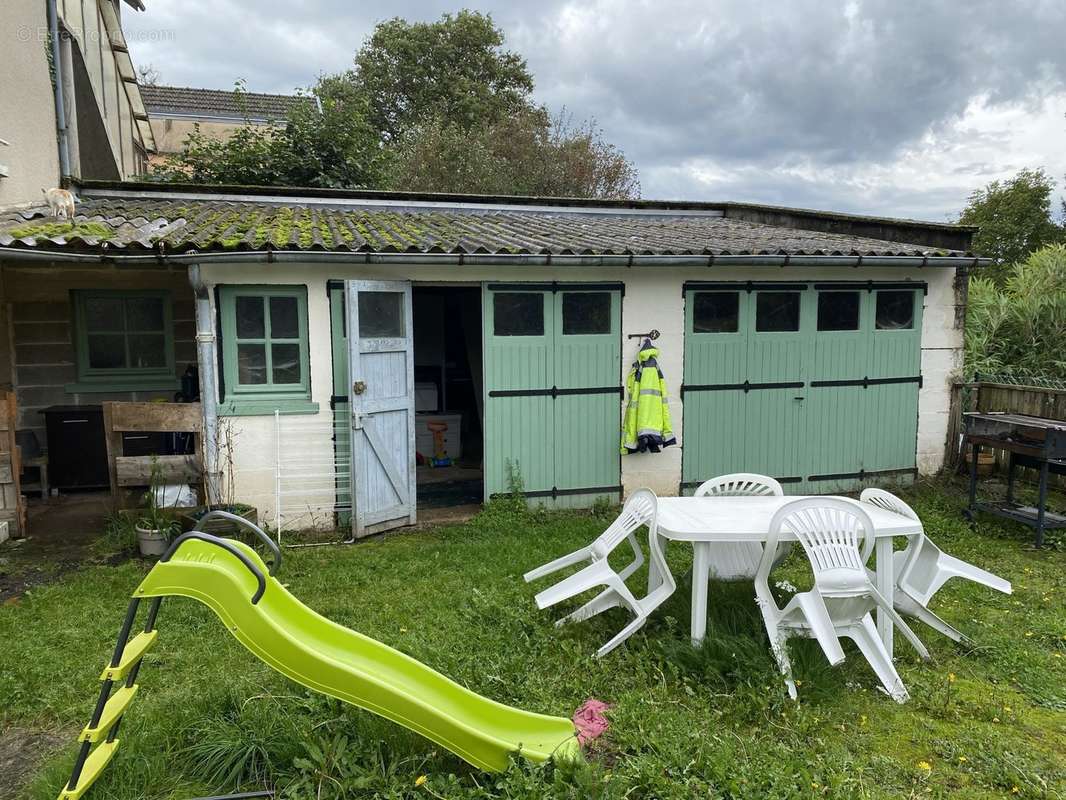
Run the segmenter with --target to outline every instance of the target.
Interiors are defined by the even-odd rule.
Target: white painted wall
[[[799,268],[753,267],[738,269],[677,268],[673,267],[608,268],[471,267],[293,264],[203,264],[204,279],[210,284],[291,284],[307,286],[312,399],[319,404],[318,417],[324,424],[331,419],[329,400],[332,390],[331,330],[326,281],[353,278],[467,283],[494,280],[623,281],[626,286],[622,315],[623,334],[659,329],[660,364],[666,376],[675,431],[680,445],[656,454],[634,454],[623,457],[622,481],[627,493],[644,485],[663,495],[676,495],[681,477],[681,455],[684,444],[683,413],[679,392],[683,379],[684,304],[681,285],[690,280],[826,280],[925,281],[928,285],[923,317],[922,344],[922,371],[925,383],[919,393],[918,466],[923,475],[937,471],[942,464],[947,426],[951,374],[961,366],[962,331],[955,328],[954,269],[935,268],[906,270],[883,268]],[[236,438],[234,455],[240,499],[255,504],[268,522],[274,519],[274,417],[233,417]],[[635,355],[639,342],[623,339],[623,377]]]

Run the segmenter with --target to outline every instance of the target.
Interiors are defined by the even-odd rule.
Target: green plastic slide
[[[258,577],[233,553],[208,541],[190,539],[182,542],[169,561],[157,563],[136,591],[135,598],[183,596],[198,600],[212,609],[232,633],[253,654],[280,673],[309,688],[373,712],[421,734],[481,769],[492,771],[505,770],[510,754],[517,752],[534,761],[575,759],[581,757],[574,724],[568,719],[527,712],[494,701],[474,693],[418,661],[375,640],[330,621],[302,604],[268,573],[267,567],[252,549],[238,542],[229,542],[261,570],[266,586],[256,604],[251,601],[262,587]]]

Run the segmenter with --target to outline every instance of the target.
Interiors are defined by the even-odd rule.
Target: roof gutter
[[[0,247],[0,259],[33,263],[43,261],[127,265],[181,265],[217,263],[312,263],[351,264],[487,266],[672,267],[786,266],[801,267],[978,267],[990,264],[992,259],[970,256],[874,256],[852,255],[826,256],[796,255],[621,255],[490,254],[416,253],[373,253],[313,251],[190,252],[170,255],[163,253],[128,254],[124,253],[69,253],[53,251]]]
[[[47,11],[50,40],[50,46],[53,63],[54,77],[53,75],[54,100],[57,122],[58,144],[61,180],[66,179],[71,175],[70,168],[68,130],[65,106],[63,95],[62,71],[62,61],[58,21],[57,0],[47,0]]]

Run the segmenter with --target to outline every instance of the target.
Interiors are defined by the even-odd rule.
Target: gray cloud
[[[526,55],[537,81],[536,97],[554,109],[565,107],[579,119],[590,117],[639,165],[645,196],[756,200],[938,218],[957,211],[967,192],[1010,169],[1045,164],[1058,173],[1066,169],[1066,123],[1055,131],[1048,121],[1066,101],[1066,3],[1056,0],[1004,3],[993,0],[855,0],[841,3],[815,0],[760,5],[749,0],[584,0],[539,2],[494,0],[466,4],[491,13],[507,33],[509,45]],[[166,83],[226,88],[242,76],[252,90],[287,91],[312,83],[316,74],[343,69],[378,20],[393,16],[430,21],[457,7],[437,0],[392,2],[187,0],[181,4],[154,2],[146,13],[125,15],[136,62],[155,64]],[[1002,109],[1027,108],[1051,134],[1044,150],[1026,143],[1016,116],[998,121]],[[153,41],[140,32],[171,29],[174,35]],[[936,173],[915,184],[923,158]]]

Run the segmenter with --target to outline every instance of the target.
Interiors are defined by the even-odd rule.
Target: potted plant
[[[160,556],[165,553],[171,538],[178,526],[171,513],[160,503],[161,491],[164,485],[164,477],[157,459],[153,458],[151,466],[149,489],[145,496],[145,508],[139,516],[135,525],[140,553],[144,556]]]

